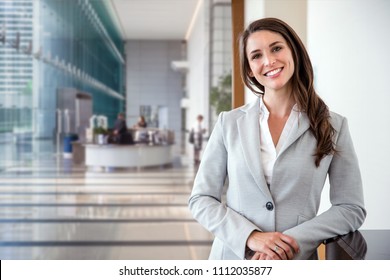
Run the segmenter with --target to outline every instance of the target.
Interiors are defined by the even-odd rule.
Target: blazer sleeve
[[[211,232],[235,253],[239,258],[244,259],[247,238],[253,230],[259,230],[256,226],[244,217],[227,206],[222,201],[224,186],[227,175],[227,162],[228,152],[226,149],[223,133],[223,113],[221,113],[215,126],[205,149],[199,169],[194,181],[193,191],[189,199],[189,207],[191,212],[195,219],[209,231]]]
[[[286,230],[284,233],[295,238],[300,245],[301,251],[296,258],[301,259],[307,259],[318,246],[323,241],[334,236],[346,234],[357,230],[364,222],[366,215],[366,211],[364,205],[362,182],[358,161],[353,145],[347,121],[344,117],[341,121],[341,123],[336,142],[336,148],[337,152],[333,157],[328,172],[330,187],[330,201],[332,205],[328,210],[312,219],[308,220],[293,228]]]

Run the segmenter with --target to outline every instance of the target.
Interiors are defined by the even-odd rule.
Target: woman
[[[327,106],[316,93],[313,86],[313,69],[304,45],[292,28],[277,18],[264,18],[251,23],[240,38],[241,73],[243,81],[259,98],[254,102],[228,112],[221,113],[206,147],[195,181],[189,204],[193,216],[215,236],[209,259],[315,259],[317,246],[326,239],[356,230],[363,224],[366,214],[363,198],[361,177],[346,118],[329,111]],[[327,176],[329,175],[331,208],[317,217],[321,193]],[[226,198],[222,197],[226,181]]]
[[[148,127],[147,126],[147,123],[144,116],[140,116],[138,119],[137,123],[132,127],[139,129]]]
[[[203,145],[203,135],[206,131],[206,129],[204,128],[202,123],[204,118],[203,115],[199,115],[198,114],[196,123],[192,126],[191,133],[193,133],[194,157],[194,161],[195,165],[199,164],[200,162],[200,155]]]
[[[117,119],[114,124],[113,135],[115,144],[116,143],[121,144],[123,143],[125,139],[125,135],[127,134],[127,127],[125,115],[124,113],[118,113],[117,118]]]

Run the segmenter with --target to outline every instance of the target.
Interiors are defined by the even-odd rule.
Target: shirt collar
[[[263,97],[260,97],[260,116],[266,116],[268,117],[270,113],[269,112],[265,104],[264,105]],[[299,111],[297,103],[295,103],[292,109],[290,114],[298,114],[299,117],[301,114],[301,112]]]
[[[263,98],[264,97],[260,97],[260,117],[267,117],[269,116],[269,112],[267,108],[264,103]]]

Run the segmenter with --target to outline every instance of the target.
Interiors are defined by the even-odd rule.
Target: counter
[[[330,239],[325,242],[326,245],[325,250],[325,258],[328,260],[390,260],[390,230],[360,230],[348,234]]]
[[[85,165],[89,168],[111,168],[120,167],[122,168],[156,166],[170,164],[172,163],[172,145],[150,145],[146,144],[126,145],[119,145],[111,144],[105,145],[89,144],[85,144]]]

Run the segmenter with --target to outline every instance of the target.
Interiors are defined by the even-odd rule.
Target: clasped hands
[[[247,247],[254,252],[253,257],[252,255],[251,260],[289,260],[293,259],[295,255],[299,252],[299,248],[298,244],[295,239],[289,236],[279,232],[267,232],[253,231],[248,238],[247,243]]]

